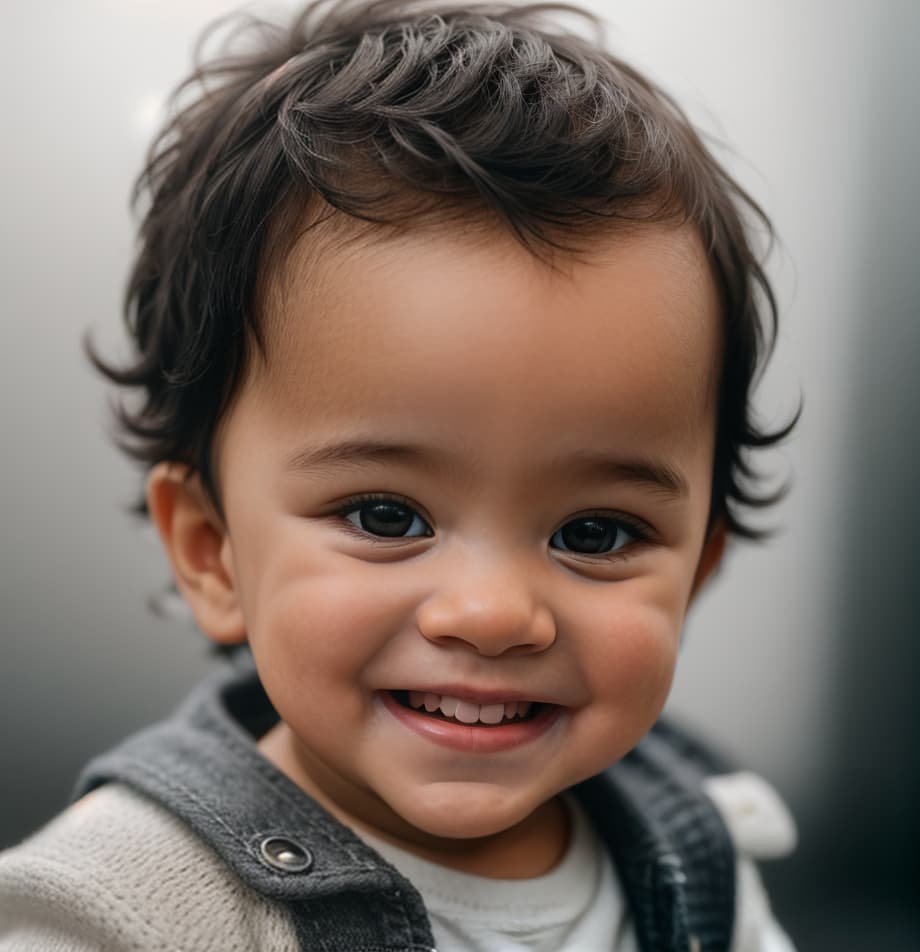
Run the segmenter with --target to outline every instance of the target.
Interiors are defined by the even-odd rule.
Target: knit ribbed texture
[[[252,952],[257,949],[297,952],[301,947],[286,909],[248,888],[187,826],[144,797],[119,785],[108,785],[67,810],[23,846],[0,855],[0,949],[21,952],[181,952]]]

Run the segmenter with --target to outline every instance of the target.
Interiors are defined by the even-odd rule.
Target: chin
[[[457,790],[452,796],[443,790],[428,798],[425,791],[426,802],[423,806],[417,800],[411,804],[393,805],[393,809],[409,824],[416,829],[431,836],[443,839],[478,839],[493,836],[508,830],[524,820],[546,800],[515,802],[512,795],[500,789],[492,789],[484,796]]]
[[[430,836],[440,839],[470,840],[487,838],[499,834],[512,827],[523,818],[510,819],[479,816],[458,816],[435,817],[422,817],[417,823],[407,818],[415,828]]]

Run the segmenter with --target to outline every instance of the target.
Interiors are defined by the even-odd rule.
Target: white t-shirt
[[[638,952],[638,946],[628,913],[626,901],[608,854],[596,836],[577,801],[567,797],[566,802],[572,821],[571,842],[561,862],[545,875],[525,880],[500,880],[482,877],[439,866],[362,832],[362,837],[418,888],[428,910],[438,952],[609,952]]]
[[[360,835],[418,888],[428,910],[438,952],[638,952],[638,944],[622,887],[608,853],[575,798],[563,796],[572,820],[572,838],[563,860],[546,875],[526,880],[498,880],[467,874],[433,864],[362,831]],[[726,821],[737,851],[736,914],[731,952],[795,952],[793,945],[775,919],[753,859],[779,857],[793,851],[796,836],[794,822],[776,793],[763,779],[747,772],[712,778],[704,785]]]

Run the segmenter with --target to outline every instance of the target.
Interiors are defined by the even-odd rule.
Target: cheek
[[[653,612],[636,612],[622,617],[619,624],[610,628],[602,639],[603,643],[598,646],[596,661],[592,674],[594,680],[601,679],[612,688],[620,699],[632,698],[639,708],[644,708],[649,703],[663,702],[669,689],[676,661],[679,638],[666,616]]]
[[[581,649],[576,642],[580,670],[594,698],[604,706],[616,708],[618,720],[652,723],[663,705],[672,681],[679,646],[682,615],[671,602],[648,597],[651,593],[627,582],[618,588],[615,599],[609,596],[586,602],[577,628],[584,634]]]
[[[573,775],[580,779],[601,771],[622,757],[638,743],[656,721],[667,699],[676,663],[679,631],[671,616],[650,605],[620,605],[616,611],[608,610],[602,620],[591,629],[591,637],[581,644],[577,661],[585,692],[585,704],[575,714],[570,752],[575,761]]]
[[[331,568],[327,563],[325,570],[306,566],[302,572],[276,576],[273,583],[263,579],[260,598],[252,603],[249,640],[262,681],[278,712],[300,737],[312,737],[314,745],[339,737],[343,726],[368,715],[371,695],[360,689],[370,667],[385,649],[400,624],[399,613],[387,602],[388,590],[363,578],[363,573]]]
[[[407,614],[404,599],[379,566],[367,564],[331,551],[312,551],[310,546],[278,544],[259,567],[253,589],[245,593],[244,609],[249,639],[254,651],[288,669],[291,677],[314,678],[357,677],[361,669],[401,626]]]

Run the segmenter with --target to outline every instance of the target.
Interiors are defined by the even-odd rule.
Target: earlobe
[[[147,483],[147,502],[151,517],[157,529],[173,571],[176,582],[203,632],[215,642],[227,645],[244,642],[247,637],[229,557],[229,540],[225,529],[196,477],[182,464],[164,462],[158,464],[151,470]]]
[[[723,519],[718,519],[711,528],[704,542],[697,567],[691,590],[691,599],[695,597],[708,579],[719,566],[724,555],[727,541],[727,531]]]

